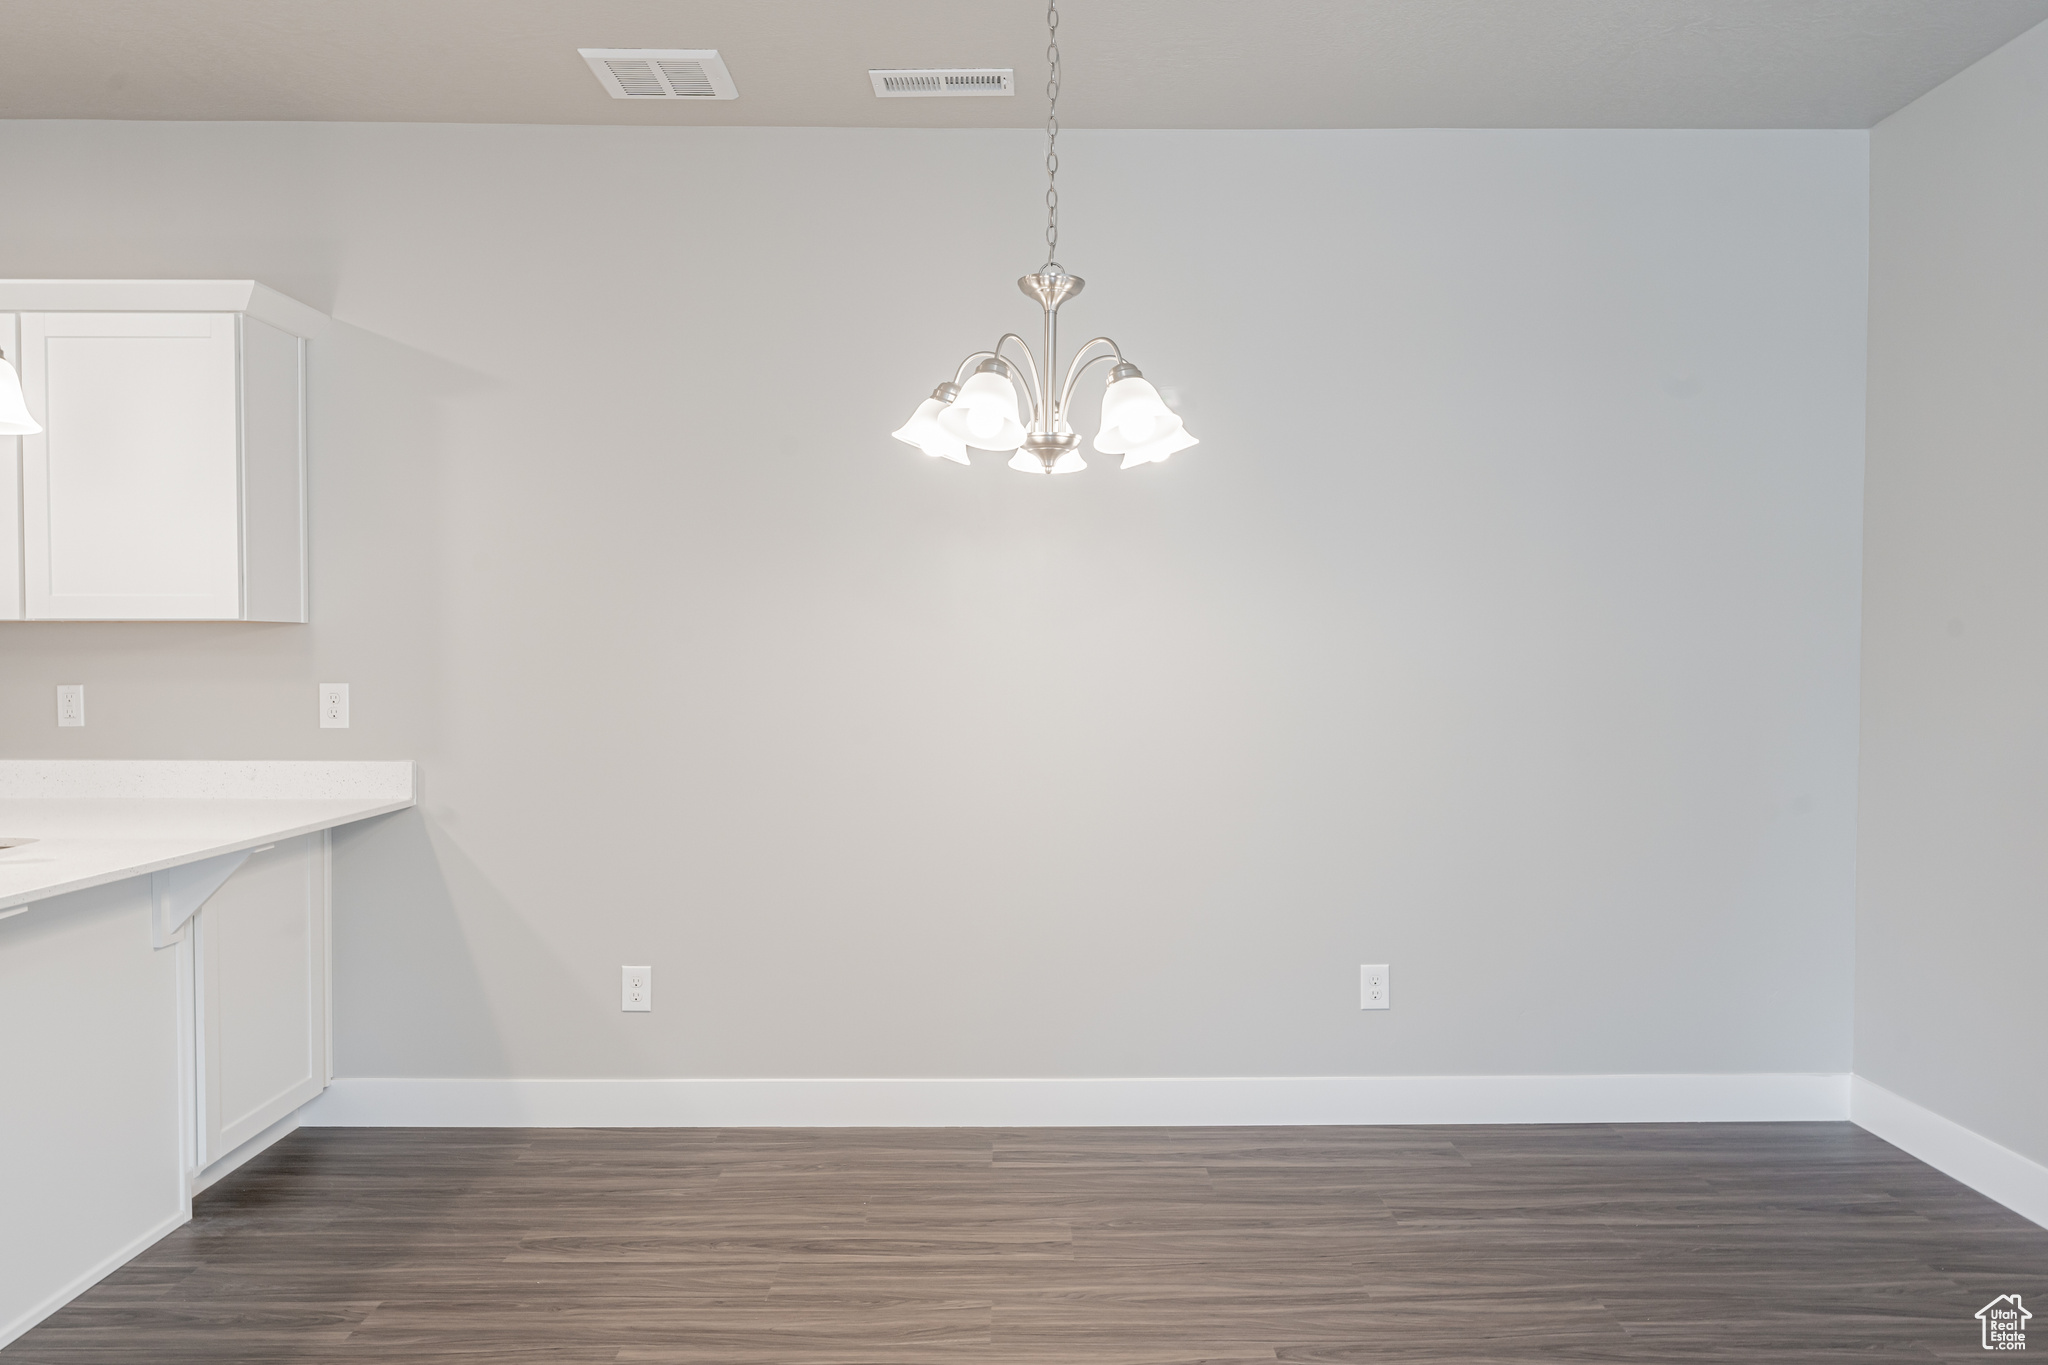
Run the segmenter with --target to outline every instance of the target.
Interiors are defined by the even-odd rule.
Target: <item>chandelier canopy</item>
[[[1086,468],[1070,418],[1073,389],[1083,373],[1099,361],[1112,361],[1093,449],[1106,455],[1121,455],[1123,469],[1161,461],[1198,442],[1112,338],[1096,337],[1075,352],[1056,394],[1052,386],[1056,371],[1058,308],[1085,287],[1082,278],[1067,273],[1058,261],[1057,104],[1061,78],[1056,0],[1048,4],[1047,259],[1039,271],[1019,278],[1019,288],[1043,307],[1043,369],[1019,334],[1003,333],[992,350],[971,353],[893,435],[929,455],[968,465],[968,448],[1014,453],[1008,467],[1033,474],[1066,474]],[[1004,354],[1012,342],[1018,357]]]

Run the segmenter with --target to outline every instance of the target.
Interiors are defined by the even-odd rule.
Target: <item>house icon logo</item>
[[[1982,1345],[1984,1350],[2026,1351],[2025,1325],[2032,1315],[2024,1307],[2020,1296],[2015,1293],[1998,1297],[1975,1314],[1982,1326]]]

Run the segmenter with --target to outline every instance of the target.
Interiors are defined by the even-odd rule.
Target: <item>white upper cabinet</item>
[[[15,440],[18,451],[0,453],[0,479],[18,465],[17,491],[0,509],[0,563],[0,619],[307,621],[305,391],[305,341],[327,321],[322,315],[250,281],[0,281],[0,345],[18,365],[29,410],[45,431]]]
[[[0,436],[0,620],[19,619],[25,614],[22,576],[20,478],[20,437]],[[19,364],[18,318],[12,314],[0,313],[0,353],[10,363]]]

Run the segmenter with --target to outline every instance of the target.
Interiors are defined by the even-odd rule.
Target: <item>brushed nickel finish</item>
[[[1063,456],[1077,449],[1081,439],[1076,433],[1046,433],[1032,432],[1025,437],[1021,447],[1040,461],[1045,473],[1050,474],[1055,463]]]
[[[1057,32],[1059,19],[1056,2],[1049,0],[1047,8],[1049,79],[1047,89],[1049,105],[1047,157],[1047,258],[1039,271],[1018,278],[1019,290],[1040,304],[1043,315],[1042,367],[1030,344],[1014,333],[1004,333],[991,351],[973,353],[957,368],[953,385],[941,385],[932,396],[950,404],[946,391],[950,386],[956,398],[959,384],[972,365],[978,373],[995,373],[1019,383],[1014,366],[1002,353],[1013,340],[1023,361],[1030,414],[1021,448],[1035,457],[1048,474],[1059,458],[1080,445],[1069,416],[1075,383],[1088,368],[1112,355],[1117,363],[1110,380],[1138,375],[1111,338],[1096,337],[1074,354],[1059,392],[1053,393],[1058,357],[1058,309],[1085,288],[1085,280],[1067,272],[1058,260],[1057,105],[1061,71]],[[1089,355],[1098,347],[1107,347],[1110,354]]]
[[[1038,302],[1046,310],[1056,310],[1064,302],[1085,289],[1085,279],[1071,274],[1038,272],[1018,278],[1018,285],[1021,291]]]

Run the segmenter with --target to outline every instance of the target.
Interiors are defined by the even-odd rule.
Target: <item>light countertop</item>
[[[409,761],[314,762],[54,761],[0,761],[0,839],[27,838],[37,842],[0,851],[0,910],[409,808],[416,803],[414,765]]]

